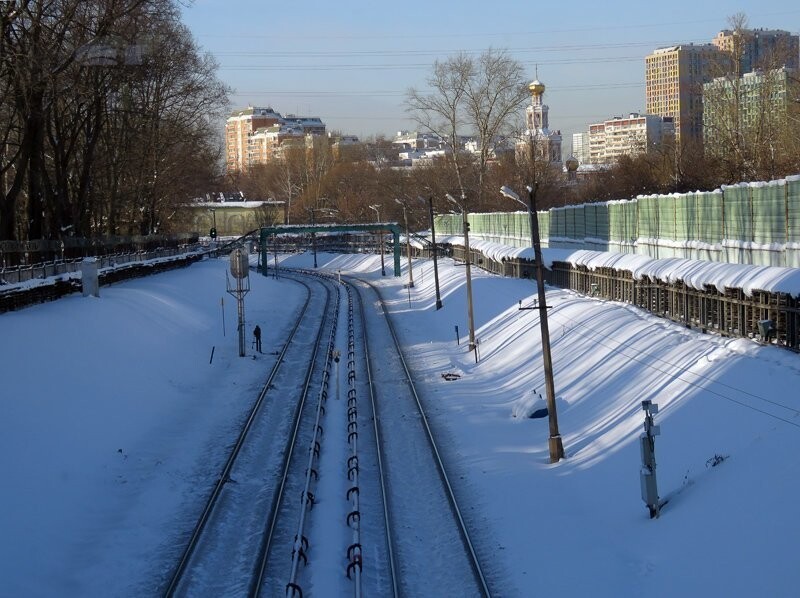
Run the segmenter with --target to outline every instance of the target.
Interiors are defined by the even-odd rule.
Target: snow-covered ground
[[[583,298],[569,291],[547,290],[559,423],[567,458],[552,466],[548,460],[547,419],[526,418],[544,394],[537,310],[517,310],[531,301],[536,289],[529,281],[505,279],[472,270],[479,362],[466,349],[466,306],[462,269],[440,260],[443,310],[435,311],[432,263],[416,260],[412,292],[403,287],[404,277],[380,277],[380,257],[318,255],[320,267],[368,277],[382,288],[422,384],[422,393],[463,500],[470,501],[475,540],[490,543],[511,596],[796,596],[800,591],[800,564],[795,550],[800,528],[794,509],[800,484],[800,356],[777,348],[695,333],[622,304]],[[0,460],[5,480],[0,493],[0,596],[158,596],[184,531],[220,466],[214,449],[228,445],[265,371],[264,361],[238,357],[234,299],[225,293],[225,260],[101,288],[100,299],[75,296],[0,316]],[[248,328],[260,323],[267,350],[304,291],[287,280],[251,276],[252,290],[246,299]],[[658,403],[656,451],[660,495],[670,499],[659,519],[651,520],[640,495],[639,435],[642,431],[644,398]],[[310,255],[287,257],[285,266],[310,266]],[[451,382],[441,377],[448,372],[462,376]]]

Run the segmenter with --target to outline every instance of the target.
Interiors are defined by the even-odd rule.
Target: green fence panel
[[[584,234],[585,238],[589,238],[593,239],[596,238],[597,228],[597,209],[596,204],[584,204]]]
[[[550,211],[550,220],[551,230],[550,228],[551,237],[560,238],[565,237],[566,222],[565,217],[565,210],[562,208],[555,208]]]
[[[747,242],[752,241],[753,237],[751,210],[750,189],[747,184],[728,186],[723,187],[724,199],[724,237],[727,239]]]
[[[619,201],[611,201],[607,204],[609,223],[609,240],[616,242],[621,242],[624,238],[624,215],[623,203]]]
[[[609,215],[608,204],[605,202],[595,204],[595,229],[593,235],[594,238],[608,242],[610,238]]]
[[[675,227],[675,240],[680,241],[689,241],[696,240],[696,196],[692,193],[674,195]]]
[[[787,231],[787,241],[793,243],[800,243],[800,176],[796,177],[788,177],[785,192],[786,193]]]
[[[757,243],[763,244],[784,243],[786,236],[786,196],[785,181],[774,181],[767,184],[751,185],[751,190],[753,221],[753,240]]]
[[[638,208],[638,217],[637,221],[639,238],[654,239],[658,238],[659,234],[659,221],[658,196],[653,195],[649,196],[641,196],[637,198]]]
[[[671,195],[660,195],[658,198],[658,238],[668,240],[676,240],[676,225],[675,202],[675,196]]]
[[[537,211],[537,215],[540,235],[541,240],[547,239],[549,242],[550,234],[550,211]]]
[[[567,237],[582,244],[586,236],[585,231],[585,206],[583,204],[575,206],[566,206],[567,215],[567,219],[569,226]]]
[[[715,191],[713,192],[703,192],[695,194],[696,228],[695,236],[696,240],[715,245],[721,243],[723,239],[723,195],[721,191]]]
[[[638,226],[638,216],[639,204],[638,200],[615,200],[607,203],[608,219],[608,237],[610,241],[622,243],[630,243],[635,241],[639,237]]]

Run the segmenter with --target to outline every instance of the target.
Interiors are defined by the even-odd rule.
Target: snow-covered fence
[[[675,258],[655,259],[640,255],[581,250],[577,251],[546,249],[544,253],[546,283],[600,299],[625,302],[692,328],[727,336],[756,338],[800,352],[800,269],[792,268],[719,263]],[[485,241],[470,243],[470,261],[482,269],[504,276],[530,278],[534,276],[533,252],[529,247],[522,249]],[[463,238],[443,237],[445,247],[440,249],[457,260],[465,260]],[[427,257],[421,246],[414,246],[417,257]]]
[[[542,248],[581,249],[644,255],[653,258],[683,258],[738,264],[793,267],[800,267],[800,174],[768,182],[740,183],[712,191],[639,196],[629,200],[618,200],[561,207],[538,212]],[[470,235],[474,239],[521,247],[531,245],[528,212],[469,213]],[[463,226],[462,215],[443,214],[436,217],[436,229],[443,234],[460,235]]]
[[[0,313],[19,309],[26,306],[58,299],[68,294],[81,291],[80,269],[82,260],[74,260],[64,265],[66,269],[54,268],[50,265],[40,268],[36,267],[22,270],[21,280],[16,283],[0,284]],[[97,258],[100,263],[100,272],[99,277],[101,286],[129,279],[186,266],[201,259],[205,254],[201,252],[179,253],[175,250],[161,250],[152,252]],[[5,275],[5,271],[0,271],[0,275]],[[38,275],[30,278],[31,273]]]

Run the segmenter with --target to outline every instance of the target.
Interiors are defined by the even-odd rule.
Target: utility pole
[[[466,208],[466,198],[462,191],[461,199],[462,203],[459,203],[454,197],[449,194],[445,195],[448,200],[460,209],[462,216],[463,233],[465,253],[465,262],[466,284],[468,315],[469,341],[469,350],[474,351],[477,359],[477,346],[475,334],[471,276],[471,265],[469,241],[469,227],[468,216]]]
[[[429,215],[431,230],[431,239],[435,286],[436,301],[435,306],[436,310],[441,309],[442,305],[439,283],[437,259],[437,249],[435,233],[435,227],[433,205],[433,197],[429,196],[427,201],[429,209]],[[425,198],[419,197],[418,200],[422,202],[426,202]]]
[[[408,267],[409,277],[408,288],[414,288],[412,260],[411,258],[410,235],[407,214],[407,206],[405,202],[399,199],[394,200],[402,207],[403,211],[406,234],[407,242],[407,249]]]
[[[386,275],[385,269],[384,254],[384,240],[382,231],[379,231],[380,245],[381,269],[381,275],[384,276]],[[374,205],[370,205],[369,208],[373,209],[376,213],[376,223],[380,223],[380,206],[376,204]]]
[[[550,462],[555,463],[564,457],[563,445],[558,426],[557,409],[555,399],[554,381],[547,312],[546,296],[544,282],[543,263],[538,222],[538,215],[536,211],[534,187],[527,186],[529,203],[526,207],[529,213],[532,245],[533,245],[537,286],[543,361],[545,380],[546,400],[549,419],[549,446]],[[525,205],[516,193],[504,186],[500,188],[503,195]]]

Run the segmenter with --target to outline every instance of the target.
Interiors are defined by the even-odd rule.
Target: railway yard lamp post
[[[522,201],[517,193],[504,185],[500,190],[502,195],[519,203],[526,207],[530,220],[531,242],[534,251],[535,269],[537,284],[543,359],[545,379],[546,399],[549,421],[549,444],[550,462],[555,463],[564,457],[563,443],[559,432],[556,408],[552,360],[551,354],[545,290],[543,272],[543,264],[538,223],[538,217],[535,205],[534,188],[527,185],[528,197],[528,204]]]
[[[402,207],[403,211],[406,234],[407,242],[407,254],[409,270],[409,277],[408,288],[413,288],[414,286],[410,241],[410,232],[408,223],[406,202],[399,199],[394,200]]]
[[[418,200],[423,203],[427,203],[429,210],[429,215],[431,230],[431,239],[435,286],[436,299],[435,308],[437,310],[442,308],[442,303],[440,293],[437,259],[437,247],[436,243],[433,204],[433,197],[429,196],[427,200],[422,197],[418,197]]]
[[[469,242],[469,227],[468,216],[466,208],[466,196],[462,193],[460,204],[450,193],[444,196],[459,209],[462,215],[463,230],[465,257],[466,286],[468,314],[469,342],[469,351],[475,351],[477,361],[477,347],[474,324],[471,276],[471,264]]]
[[[382,276],[386,275],[385,269],[384,254],[384,250],[383,233],[379,230],[380,246],[381,268],[381,272]],[[376,212],[376,223],[380,223],[380,205],[371,205],[368,207]]]

